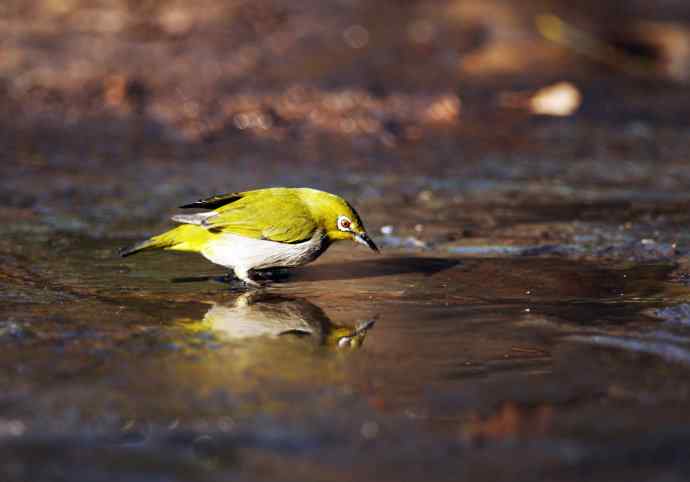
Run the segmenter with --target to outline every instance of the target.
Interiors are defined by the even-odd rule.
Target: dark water
[[[434,478],[454,480],[458,477],[575,480],[607,472],[623,478],[662,473],[677,481],[689,470],[690,316],[686,303],[690,289],[673,278],[674,261],[636,262],[556,256],[527,256],[500,252],[494,257],[453,255],[451,250],[387,249],[380,257],[348,245],[338,245],[317,262],[257,293],[240,293],[210,278],[224,273],[193,255],[161,253],[120,259],[113,254],[128,239],[91,239],[73,234],[16,230],[5,238],[1,274],[0,349],[0,436],[3,456],[0,465],[2,480],[207,480],[248,479],[325,480]],[[348,346],[337,347],[342,336],[348,338]]]

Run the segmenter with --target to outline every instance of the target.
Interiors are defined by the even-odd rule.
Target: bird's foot
[[[229,290],[235,292],[245,292],[251,290],[257,289],[263,286],[262,284],[250,279],[249,280],[238,277],[235,273],[231,272],[224,275],[211,278],[213,281],[221,283],[228,286]]]
[[[241,281],[244,285],[246,289],[258,289],[263,287],[267,285],[267,283],[254,280],[250,278],[245,278],[247,279],[241,279]]]
[[[241,269],[235,268],[234,273],[241,283],[243,283],[245,289],[258,289],[264,287],[267,283],[260,279],[254,279],[254,272],[250,270],[246,269]]]

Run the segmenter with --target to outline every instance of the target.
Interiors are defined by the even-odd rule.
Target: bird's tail
[[[184,224],[168,231],[120,250],[119,254],[123,257],[129,256],[145,250],[162,249],[185,251],[199,252],[208,241],[213,237],[213,233],[200,226],[188,224]]]
[[[126,257],[147,249],[155,249],[152,242],[153,238],[145,240],[126,247],[121,248],[118,252],[121,257]]]

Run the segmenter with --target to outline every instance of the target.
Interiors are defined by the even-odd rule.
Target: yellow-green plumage
[[[121,254],[127,256],[143,250],[158,249],[199,252],[212,261],[233,268],[240,277],[249,270],[274,266],[293,266],[306,263],[316,258],[335,240],[351,239],[377,249],[367,235],[361,219],[352,207],[339,196],[308,188],[269,188],[214,196],[181,207],[211,209],[207,212],[174,216],[173,220],[184,224],[129,248]]]
[[[209,228],[218,229],[238,235],[256,239],[264,239],[272,241],[287,243],[295,243],[309,239],[318,227],[317,220],[318,214],[309,209],[313,201],[313,195],[309,196],[309,191],[281,188],[274,188],[238,194],[238,199],[217,209],[218,215],[211,218],[204,224]],[[319,199],[316,211],[322,210],[324,199]]]
[[[159,248],[180,251],[195,252],[199,252],[206,243],[210,241],[213,237],[218,235],[211,232],[198,226],[189,224],[183,224],[164,233],[153,237],[149,240],[145,241],[143,245],[137,245],[137,251],[148,249]]]

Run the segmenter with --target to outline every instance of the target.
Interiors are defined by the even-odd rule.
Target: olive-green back
[[[307,206],[300,197],[298,189],[280,188],[270,188],[228,195],[229,203],[215,209],[218,214],[206,220],[203,225],[212,232],[229,233],[247,237],[285,243],[296,243],[305,241],[311,238],[318,229],[317,221]]]

